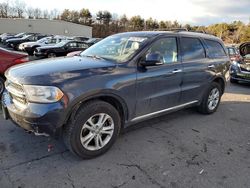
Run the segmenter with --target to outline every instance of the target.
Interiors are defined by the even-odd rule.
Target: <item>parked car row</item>
[[[69,37],[55,35],[57,36],[43,34],[39,33],[20,33],[15,35],[6,33],[5,33],[1,35],[0,36],[0,42],[8,47],[10,47],[16,50],[27,52],[30,55],[35,55],[34,52],[36,52],[36,56],[43,57],[54,57],[67,55],[67,53],[76,50],[82,51],[86,49],[101,40],[100,38],[89,38],[81,36]],[[40,47],[44,47],[46,46],[49,48],[43,48],[39,49]],[[43,54],[41,56],[40,51],[43,51]]]

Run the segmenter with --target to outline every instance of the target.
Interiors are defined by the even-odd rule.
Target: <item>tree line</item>
[[[207,26],[195,26],[188,24],[182,24],[177,21],[163,20],[159,21],[153,18],[145,19],[138,15],[129,18],[125,15],[119,16],[108,11],[99,11],[95,14],[91,13],[88,8],[83,8],[79,10],[72,10],[66,9],[62,11],[55,9],[50,11],[46,10],[43,10],[39,8],[27,7],[23,1],[18,0],[10,2],[8,1],[6,2],[0,3],[0,18],[18,18],[41,19],[56,19],[79,24],[91,26],[93,27],[93,36],[102,38],[115,33],[130,31],[153,30],[168,30],[174,28],[184,28],[190,31],[196,31],[209,33],[217,36],[221,38],[224,42],[229,43],[240,43],[250,41],[250,23],[246,24],[240,21],[235,21],[231,23],[220,23]]]

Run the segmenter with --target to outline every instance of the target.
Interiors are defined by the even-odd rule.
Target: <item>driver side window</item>
[[[177,41],[175,37],[170,37],[168,38],[164,38],[160,39],[153,43],[153,44],[146,54],[156,53],[160,54],[164,63],[165,64],[169,64],[173,63],[178,62],[178,54],[177,45]]]

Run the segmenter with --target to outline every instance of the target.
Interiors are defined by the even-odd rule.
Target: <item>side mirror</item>
[[[164,64],[163,59],[163,57],[158,53],[149,53],[151,54],[147,54],[145,60],[141,60],[143,61],[139,63],[143,66],[157,66],[162,65]]]

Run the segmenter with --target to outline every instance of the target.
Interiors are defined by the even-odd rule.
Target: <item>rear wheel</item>
[[[51,52],[49,53],[48,54],[48,58],[55,58],[56,56],[56,54],[52,52]]]
[[[103,101],[92,101],[83,105],[74,118],[64,127],[63,136],[65,144],[71,152],[77,155],[82,158],[91,158],[96,157],[106,152],[112,146],[119,134],[121,125],[121,120],[118,111],[110,104]]]
[[[209,87],[206,93],[203,98],[201,103],[198,108],[199,112],[203,113],[204,114],[209,114],[214,113],[217,109],[219,105],[221,98],[222,92],[221,85],[215,82],[213,82]]]

